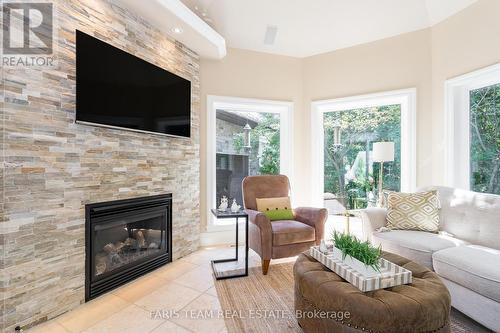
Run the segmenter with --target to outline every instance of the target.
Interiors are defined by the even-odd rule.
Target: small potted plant
[[[333,251],[334,257],[342,261],[347,265],[367,277],[375,276],[381,274],[380,269],[381,247],[373,247],[368,241],[362,242],[354,236],[349,234],[334,231],[332,236],[334,244]]]

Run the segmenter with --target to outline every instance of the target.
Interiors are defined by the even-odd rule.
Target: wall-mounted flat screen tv
[[[80,123],[111,127],[183,137],[190,137],[191,119],[191,82],[159,67],[80,31],[76,31],[76,122]]]

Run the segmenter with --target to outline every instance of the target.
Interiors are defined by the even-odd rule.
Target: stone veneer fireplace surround
[[[200,96],[198,55],[182,44],[172,39],[133,13],[123,8],[115,0],[54,0],[57,21],[55,47],[58,63],[56,68],[3,68],[1,72],[0,107],[0,135],[3,152],[0,156],[1,170],[3,180],[0,225],[0,265],[2,269],[0,299],[0,331],[12,332],[17,325],[27,328],[55,317],[85,302],[85,205],[100,202],[172,193],[172,208],[174,212],[172,242],[172,260],[180,258],[196,250],[199,245],[199,118]],[[183,139],[75,124],[75,29],[85,32],[191,81],[191,138]]]

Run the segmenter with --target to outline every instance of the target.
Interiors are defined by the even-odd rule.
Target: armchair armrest
[[[271,232],[271,222],[269,218],[264,214],[261,212],[249,209],[245,209],[245,211],[248,215],[249,221],[254,224],[262,230]]]
[[[372,241],[372,233],[377,229],[386,225],[386,221],[387,211],[385,208],[379,208],[372,207],[361,210],[359,213],[362,221],[363,238]]]
[[[271,222],[267,216],[261,212],[249,209],[245,209],[245,211],[248,215],[249,223],[249,246],[260,255],[263,260],[267,260],[271,259],[272,255],[272,241],[273,237],[272,232]]]
[[[295,219],[300,222],[307,224],[315,228],[315,241],[317,245],[321,242],[324,234],[324,226],[328,216],[328,210],[324,208],[299,207],[298,207],[294,209]]]

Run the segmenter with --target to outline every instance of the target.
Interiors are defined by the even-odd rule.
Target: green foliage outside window
[[[395,161],[384,164],[384,189],[400,191],[400,176],[401,162],[400,158],[401,142],[401,115],[400,105],[390,105],[386,106],[324,113],[324,138],[325,142],[324,159],[324,191],[335,194],[348,208],[362,208],[367,206],[368,192],[373,191],[378,183],[379,163],[374,163],[371,167],[365,156],[367,150],[371,152],[373,142],[386,141],[393,141],[395,145]],[[341,148],[335,149],[333,139],[334,129],[334,124],[340,124],[341,130]],[[350,171],[355,170],[354,174]]]
[[[500,92],[500,84],[490,86],[470,91],[470,183],[472,191],[497,194],[500,194]]]
[[[279,174],[280,170],[280,119],[275,114],[269,113],[261,113],[262,117],[257,126],[252,129],[250,133],[251,158],[259,158],[259,174]],[[234,136],[233,145],[236,151],[240,152],[244,150],[244,133],[239,133]],[[257,154],[259,151],[259,147],[262,143],[263,147],[259,155]]]

